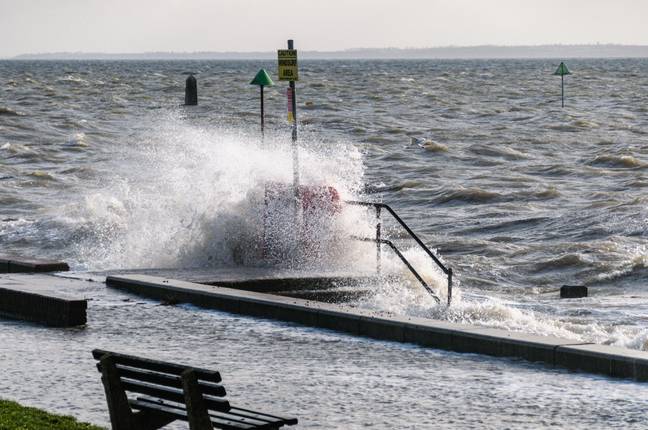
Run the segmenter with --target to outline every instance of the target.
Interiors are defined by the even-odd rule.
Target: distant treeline
[[[359,48],[340,51],[300,51],[300,59],[482,59],[505,58],[633,58],[648,57],[648,46],[642,45],[593,44],[591,45],[544,45],[522,46],[499,46],[491,45],[460,47],[410,48]],[[233,60],[256,59],[276,59],[276,52],[160,52],[138,53],[79,53],[61,52],[57,53],[25,54],[12,58],[19,60],[88,60],[92,59],[105,60],[203,60],[216,59]]]

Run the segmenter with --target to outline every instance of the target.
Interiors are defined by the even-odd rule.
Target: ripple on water
[[[370,136],[363,138],[362,141],[367,143],[382,144],[395,143],[399,141],[400,139],[395,138],[382,135],[370,135]]]
[[[500,157],[509,160],[523,160],[527,158],[526,155],[512,148],[505,146],[494,146],[490,144],[484,145],[474,145],[469,148],[470,152],[474,153],[474,154],[492,157]]]

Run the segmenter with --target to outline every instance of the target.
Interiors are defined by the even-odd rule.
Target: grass
[[[102,428],[88,423],[81,423],[72,417],[52,414],[35,408],[22,406],[15,402],[3,400],[0,399],[0,430],[106,430]]]

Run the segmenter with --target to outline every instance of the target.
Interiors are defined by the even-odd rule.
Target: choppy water
[[[643,384],[567,372],[519,361],[433,350],[395,343],[381,342],[279,322],[243,317],[184,306],[164,306],[104,288],[102,284],[93,283],[83,290],[94,299],[88,303],[92,319],[84,329],[54,329],[0,320],[1,396],[55,411],[68,413],[87,421],[109,425],[102,384],[90,351],[98,347],[219,369],[232,402],[258,409],[296,415],[303,429],[527,429],[550,428],[599,429],[645,429],[645,402],[647,387]],[[171,428],[186,429],[186,422]]]
[[[335,186],[345,198],[385,201],[393,206],[423,239],[454,268],[460,288],[453,308],[437,307],[414,282],[376,284],[377,295],[358,304],[394,311],[648,350],[648,262],[646,258],[648,161],[648,60],[575,60],[566,62],[575,74],[566,78],[566,108],[560,108],[560,79],[552,75],[556,60],[473,61],[315,61],[302,63],[298,88],[302,174],[303,183]],[[4,251],[66,259],[77,271],[128,268],[205,266],[253,261],[259,256],[259,205],[266,182],[290,182],[290,134],[285,121],[284,84],[266,89],[267,134],[262,144],[258,132],[258,89],[247,84],[261,66],[274,71],[274,62],[0,62],[0,248]],[[372,234],[371,214],[348,210],[325,226],[326,239],[306,261],[331,267],[371,269],[374,253],[372,247],[342,240],[349,234]],[[182,108],[185,73],[197,72],[200,106]],[[557,291],[562,284],[585,284],[591,289],[588,299],[559,301]],[[437,289],[444,281],[419,252],[409,250],[407,254]],[[392,271],[403,270],[393,258],[385,264]]]

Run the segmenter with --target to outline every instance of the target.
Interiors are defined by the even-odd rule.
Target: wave
[[[312,101],[307,101],[302,105],[302,109],[309,110],[329,111],[333,112],[337,112],[341,110],[340,108],[332,104],[324,102],[320,102],[316,103]]]
[[[17,111],[7,107],[0,106],[0,116],[21,116],[21,114]]]
[[[371,135],[373,136],[369,136],[364,139],[363,138],[363,142],[370,143],[378,144],[387,143],[396,143],[395,139],[382,136],[381,136]]]
[[[462,188],[455,190],[445,192],[440,196],[435,199],[438,203],[460,202],[477,203],[487,203],[495,201],[503,197],[500,193],[489,191],[474,187]]]
[[[412,189],[417,188],[424,184],[423,182],[415,180],[408,180],[402,182],[390,185],[383,184],[377,185],[368,185],[368,184],[363,187],[363,193],[368,194],[372,194],[386,192],[391,192],[400,191],[406,189]]]
[[[592,283],[605,283],[616,280],[632,278],[644,279],[648,277],[648,252],[644,246],[642,246],[625,251],[619,250],[627,256],[622,262],[614,265],[608,266],[606,271],[597,275],[588,281]]]
[[[50,174],[44,171],[36,170],[38,171],[33,171],[27,174],[29,176],[38,180],[47,181],[56,181],[56,178]]]
[[[576,127],[590,129],[599,128],[599,124],[590,120],[580,119],[572,122],[572,124]]]
[[[5,151],[10,156],[6,158],[18,158],[22,159],[33,160],[42,158],[42,154],[25,145],[17,143],[6,143],[0,146],[0,151]]]
[[[557,131],[568,132],[579,132],[583,131],[583,128],[573,124],[564,124],[560,123],[562,124],[555,124],[548,126],[549,129]]]
[[[550,310],[543,312],[534,311],[516,302],[495,297],[487,297],[467,293],[463,288],[456,288],[452,306],[435,306],[426,292],[413,282],[393,281],[378,285],[375,294],[356,303],[357,306],[396,314],[450,321],[457,323],[502,329],[518,332],[569,339],[579,342],[591,342],[641,350],[648,350],[648,329],[642,326],[624,325],[615,325],[609,326],[599,323],[596,311],[591,311],[586,303],[581,307],[573,307],[559,317]],[[429,276],[426,280],[443,297],[444,279],[440,276]],[[535,293],[543,295],[543,290],[539,290]],[[558,294],[553,289],[551,294]]]
[[[534,192],[533,195],[535,197],[542,200],[547,200],[557,198],[561,196],[561,195],[557,188],[553,187],[549,187],[544,190]]]
[[[84,148],[89,146],[87,139],[86,134],[82,132],[72,134],[64,146],[68,148]]]
[[[57,82],[64,83],[73,83],[78,84],[89,85],[90,83],[86,80],[80,77],[70,74],[65,76],[64,76],[57,79]]]
[[[482,224],[482,225],[472,227],[462,230],[462,233],[478,233],[485,234],[483,233],[496,234],[514,232],[522,230],[528,230],[536,228],[550,221],[552,219],[548,217],[532,217],[530,218],[523,218],[510,220],[506,220],[501,222],[497,222],[487,225]],[[506,237],[504,238],[493,238],[490,240],[501,241],[509,241]]]
[[[607,155],[603,155],[597,156],[591,161],[587,164],[594,166],[600,166],[616,168],[642,168],[648,165],[635,157],[631,155]]]
[[[576,268],[588,266],[589,262],[585,261],[582,256],[575,254],[568,254],[559,257],[539,262],[533,265],[533,272],[542,272],[559,270],[569,268]]]
[[[1,196],[0,194],[0,204],[7,207],[14,205],[14,206],[18,206],[22,204],[28,202],[25,199],[14,196]]]
[[[514,149],[504,146],[500,147],[481,145],[473,145],[469,150],[473,153],[480,155],[494,157],[499,157],[504,158],[510,160],[520,160],[528,158],[525,154]]]
[[[448,152],[448,147],[445,145],[432,141],[428,141],[422,145],[422,147],[425,151],[437,153],[435,152]]]

